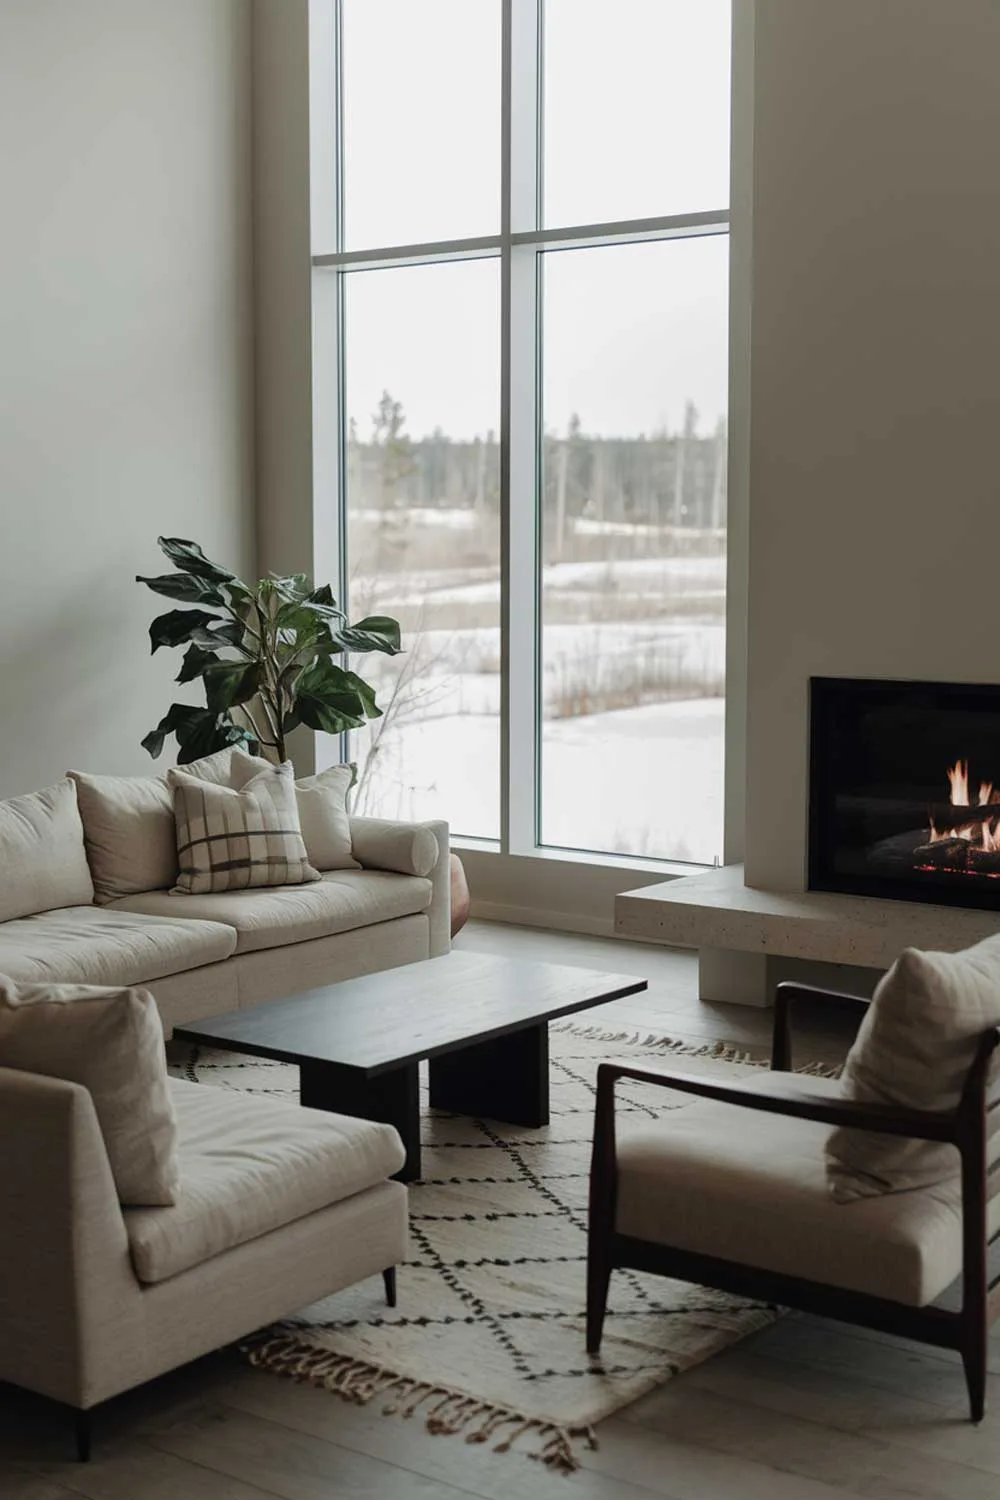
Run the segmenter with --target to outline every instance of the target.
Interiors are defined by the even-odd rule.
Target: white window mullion
[[[539,56],[540,0],[504,0],[502,178],[501,592],[502,664],[501,703],[501,843],[506,852],[529,853],[537,843],[539,715],[537,686],[539,609],[537,555],[539,398],[538,393],[538,255],[534,246],[513,246],[510,235],[537,228],[540,166]]]

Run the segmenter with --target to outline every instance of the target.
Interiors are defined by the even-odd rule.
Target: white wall
[[[747,878],[754,885],[793,890],[804,886],[808,677],[817,674],[1000,681],[997,577],[1000,563],[1000,197],[998,186],[1000,6],[992,0],[758,0],[756,36],[748,681]]]
[[[69,766],[118,773],[141,772],[152,765],[137,742],[168,706],[178,659],[162,651],[151,662],[146,629],[155,611],[172,607],[132,582],[135,572],[160,572],[159,533],[191,536],[233,566],[251,569],[254,554],[250,202],[250,4],[242,0],[0,0],[0,556],[0,796],[50,783]]]

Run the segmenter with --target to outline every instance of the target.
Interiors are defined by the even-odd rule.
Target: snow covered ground
[[[711,863],[722,854],[723,700],[702,698],[546,722],[542,756],[542,841],[567,847]],[[363,811],[407,820],[443,816],[455,833],[488,838],[499,837],[499,718],[496,714],[468,713],[435,717],[389,728],[380,741],[377,772]]]
[[[697,556],[616,558],[546,565],[543,571],[542,693],[545,717],[542,751],[542,842],[553,846],[711,863],[722,854],[725,557]],[[356,806],[363,813],[402,818],[444,817],[456,834],[497,839],[500,829],[500,680],[499,579],[489,570],[449,565],[444,555],[441,567],[363,578],[367,608],[380,612],[404,611],[404,658],[364,658],[357,667],[374,683],[381,706],[391,705],[386,720],[357,735],[352,753],[364,769]],[[650,528],[625,528],[636,546]]]

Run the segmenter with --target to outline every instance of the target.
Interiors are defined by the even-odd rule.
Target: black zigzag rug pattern
[[[399,1274],[398,1307],[387,1309],[380,1277],[343,1291],[249,1340],[243,1350],[254,1365],[321,1386],[357,1402],[379,1401],[386,1414],[424,1418],[429,1429],[509,1451],[515,1445],[556,1469],[572,1471],[580,1444],[595,1444],[594,1423],[776,1318],[777,1309],[686,1284],[629,1272],[614,1273],[602,1355],[592,1359],[584,1351],[584,1290],[588,1175],[596,1070],[602,1060],[676,1056],[684,1070],[739,1074],[752,1060],[724,1046],[693,1047],[657,1037],[562,1023],[551,1027],[551,1124],[535,1131],[423,1109],[423,1179],[410,1187],[411,1250]],[[297,1100],[297,1068],[244,1056],[171,1045],[171,1073],[206,1085]],[[654,1121],[690,1105],[690,1096],[634,1084],[619,1088],[619,1110],[627,1119]]]

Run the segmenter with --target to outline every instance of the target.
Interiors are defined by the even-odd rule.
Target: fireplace
[[[810,696],[810,776],[809,887],[813,889],[1000,910],[1000,686],[813,678]]]

